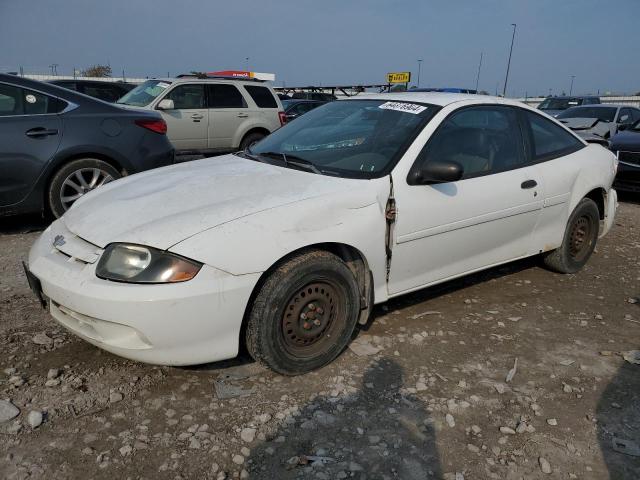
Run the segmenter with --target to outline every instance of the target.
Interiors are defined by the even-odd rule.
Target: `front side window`
[[[525,166],[525,158],[517,111],[509,107],[496,106],[465,107],[446,118],[431,137],[418,158],[417,163],[437,161],[455,162],[463,167],[463,179],[496,173]]]
[[[208,108],[247,108],[246,101],[236,86],[229,84],[207,84],[208,92]]]
[[[117,103],[122,104],[141,107],[147,106],[166,90],[171,84],[171,82],[160,80],[148,80],[134,88],[117,101]]]
[[[314,109],[292,122],[277,130],[249,150],[248,154],[267,158],[276,157],[284,163],[285,158],[312,163],[321,173],[357,178],[375,178],[389,172],[419,132],[441,107],[433,105],[382,100],[345,100],[329,103]]]
[[[620,114],[617,123],[621,124],[625,124],[625,125],[633,123],[632,120],[632,114],[630,109],[626,108],[620,110]]]
[[[274,97],[268,88],[260,86],[255,86],[245,85],[244,89],[245,88],[259,108],[277,108],[277,103]]]
[[[23,114],[22,103],[22,89],[13,86],[0,83],[0,116],[20,115]]]
[[[532,158],[537,161],[553,158],[571,153],[585,146],[574,136],[550,120],[530,111],[524,111],[531,136],[532,150]]]
[[[179,85],[169,92],[169,93],[163,98],[173,100],[175,109],[200,109],[205,108],[205,101],[204,84],[182,84],[184,85]]]

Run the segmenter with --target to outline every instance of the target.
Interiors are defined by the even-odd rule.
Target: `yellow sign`
[[[392,84],[405,83],[409,83],[411,78],[411,72],[397,72],[393,73],[387,73],[387,83]]]

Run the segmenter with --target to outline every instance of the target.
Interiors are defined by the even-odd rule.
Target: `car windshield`
[[[147,106],[164,91],[171,84],[169,81],[157,80],[148,80],[130,91],[117,101],[118,104],[122,104],[141,107]]]
[[[378,100],[344,100],[329,103],[314,109],[297,120],[282,127],[251,148],[248,153],[252,155],[284,155],[311,163],[320,173],[355,178],[373,178],[385,173],[392,167],[418,133],[441,107],[413,102]]]
[[[588,107],[576,107],[570,108],[558,115],[557,119],[584,118],[594,118],[608,122],[613,122],[617,109],[614,107]]]
[[[634,126],[633,125],[632,130],[636,131],[640,131],[640,121],[636,122]]]
[[[577,98],[548,98],[540,104],[538,108],[541,110],[565,110],[571,107],[577,106],[582,104],[581,100]]]

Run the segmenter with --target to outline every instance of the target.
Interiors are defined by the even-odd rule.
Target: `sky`
[[[115,75],[138,77],[175,75],[183,72],[234,69],[276,73],[276,86],[341,85],[384,83],[386,72],[412,71],[412,84],[417,84],[418,58],[422,60],[419,86],[448,86],[475,88],[480,54],[484,54],[478,87],[491,93],[502,92],[514,23],[517,27],[506,95],[515,96],[568,93],[574,75],[573,93],[640,92],[640,46],[636,35],[640,12],[640,0],[280,0],[0,0],[0,72],[17,71],[21,65],[26,73],[49,73],[49,65],[56,63],[58,74],[72,74],[74,67],[79,69],[95,64],[110,64]]]

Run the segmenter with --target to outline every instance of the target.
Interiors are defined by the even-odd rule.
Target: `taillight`
[[[166,134],[167,130],[167,126],[166,122],[162,119],[139,119],[134,122],[139,126],[160,134]]]
[[[279,119],[282,127],[287,121],[286,115],[284,111],[280,111],[279,113],[278,111]]]

